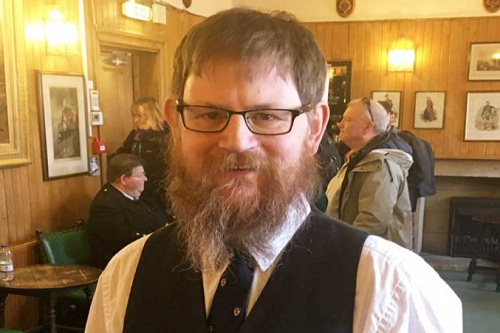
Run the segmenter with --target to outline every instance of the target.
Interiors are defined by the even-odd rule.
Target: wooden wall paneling
[[[329,60],[337,61],[341,60],[340,54],[341,52],[341,45],[339,37],[341,33],[339,30],[339,26],[337,25],[325,24],[325,39],[323,43],[325,46],[326,51],[325,54],[326,59]]]
[[[405,73],[403,87],[404,87],[403,96],[405,102],[404,111],[400,115],[400,129],[409,130],[413,128],[414,106],[414,90],[413,86],[415,73],[415,67],[413,73]],[[410,39],[415,43],[416,33],[416,25],[415,21],[404,21],[404,30]],[[415,57],[418,51],[415,51]]]
[[[382,27],[381,52],[382,52],[380,64],[380,78],[379,87],[375,90],[379,90],[383,91],[388,89],[390,72],[389,74],[388,70],[387,61],[388,53],[390,46],[392,42],[390,32],[391,25],[389,21],[382,22]]]
[[[365,96],[371,97],[371,90],[379,90],[375,87],[380,87],[381,70],[381,66],[383,50],[382,39],[382,21],[376,21],[372,23],[371,31],[372,33],[370,42],[371,48],[370,55],[371,53],[371,74],[369,86]]]
[[[363,95],[364,91],[363,89],[364,85],[365,75],[364,68],[365,60],[364,55],[365,49],[365,45],[364,41],[365,37],[366,23],[363,22],[355,25],[354,34],[354,38],[350,41],[354,46],[355,52],[355,56],[353,60],[352,67],[352,88],[351,99],[356,99]]]
[[[0,185],[1,183],[0,190],[0,244],[8,243],[9,236],[8,232],[8,214],[6,198],[6,192],[5,179],[4,170],[0,170]]]
[[[319,23],[316,30],[316,39],[321,47],[321,48],[324,53],[326,58],[329,59],[331,58],[331,45],[329,45],[325,44],[326,40],[325,39],[325,29],[326,23]],[[328,41],[331,42],[331,40]]]
[[[440,62],[439,69],[440,67],[439,84],[440,89],[446,92],[445,110],[444,117],[443,130],[440,131],[441,136],[439,141],[440,143],[436,148],[434,146],[435,154],[439,156],[444,156],[451,146],[450,141],[452,137],[452,129],[450,126],[450,121],[453,117],[453,110],[450,103],[455,99],[454,93],[448,90],[448,88],[450,81],[449,73],[452,66],[451,61],[451,37],[452,39],[451,30],[451,20],[447,19],[443,26],[443,41],[441,51]]]
[[[325,24],[323,45],[325,45],[325,56],[327,60],[333,60],[337,61],[340,60],[340,49],[341,45],[338,38],[340,33],[339,28],[338,30],[338,25]]]
[[[337,25],[338,29],[335,32],[333,36],[333,40],[339,45],[339,51],[340,51],[338,56],[339,60],[351,60],[351,57],[349,51],[349,29],[350,25],[347,23],[342,23]]]
[[[391,46],[392,42],[396,40],[400,37],[399,26],[399,22],[395,21],[390,21],[389,24],[389,41],[388,50]],[[397,73],[393,72],[387,72],[388,74],[387,85],[387,91],[398,90],[402,90],[397,85]],[[404,112],[403,110],[399,110],[400,112]]]
[[[436,54],[435,65],[438,73],[436,81],[436,91],[446,91],[448,76],[447,77],[448,69],[449,43],[451,26],[449,20],[443,20],[441,28],[441,34],[440,38],[437,42],[436,49]],[[443,155],[446,138],[447,123],[446,120],[448,109],[449,93],[446,92],[443,119],[443,129],[439,129],[434,132],[435,139],[433,147],[436,155]]]
[[[17,211],[15,206],[14,197],[12,194],[14,190],[14,186],[12,182],[12,169],[5,169],[4,172],[4,183],[6,195],[7,220],[8,238],[8,243],[18,242],[17,236],[17,232],[15,228],[15,222],[17,219],[16,215]]]

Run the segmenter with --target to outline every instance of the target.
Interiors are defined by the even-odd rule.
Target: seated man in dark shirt
[[[147,234],[152,232],[166,224],[167,218],[164,212],[156,208],[146,197],[142,198],[141,193],[144,189],[144,184],[147,180],[141,159],[131,154],[119,154],[112,158],[108,165],[107,177],[108,181],[97,194],[90,207],[90,214],[88,227],[94,263],[97,267],[104,268],[112,257],[125,246]]]

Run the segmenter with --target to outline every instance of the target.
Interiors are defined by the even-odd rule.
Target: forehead
[[[352,105],[348,107],[346,111],[344,113],[344,117],[349,117],[354,119],[361,118],[363,117],[366,110],[366,106],[364,104],[360,103],[358,104]]]
[[[278,67],[272,65],[272,62],[258,61],[253,67],[245,62],[227,61],[219,61],[207,67],[198,74],[193,73],[189,75],[185,83],[184,96],[184,100],[190,103],[197,102],[239,102],[243,104],[248,103],[269,103],[278,101],[282,104],[287,103],[295,103],[298,98],[298,93],[294,83],[288,74],[284,74]],[[286,99],[292,99],[290,102]]]

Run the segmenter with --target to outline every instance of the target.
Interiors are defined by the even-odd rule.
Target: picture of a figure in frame
[[[484,106],[481,107],[477,112],[475,118],[475,126],[476,130],[481,131],[499,131],[499,109],[493,106],[490,101],[486,101]]]
[[[437,111],[434,107],[434,104],[431,98],[432,97],[427,96],[426,101],[426,107],[424,110],[422,114],[422,117],[424,121],[429,122],[437,120]]]
[[[80,145],[78,116],[77,97],[77,88],[66,88],[52,87],[50,90],[52,111],[53,137],[53,143],[54,159],[58,159],[80,157]]]

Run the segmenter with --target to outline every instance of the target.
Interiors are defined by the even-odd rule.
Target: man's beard
[[[316,159],[305,151],[305,142],[302,148],[302,158],[297,165],[283,165],[276,161],[259,157],[252,153],[234,153],[214,158],[207,157],[198,170],[203,170],[203,175],[190,176],[180,149],[176,144],[176,139],[170,141],[170,150],[168,155],[169,175],[167,190],[180,230],[180,240],[184,243],[189,266],[195,269],[210,272],[220,270],[229,259],[233,250],[256,255],[268,259],[272,256],[272,246],[269,241],[285,227],[285,219],[291,207],[297,210],[298,216],[304,216],[307,209],[307,202],[312,202],[317,196],[320,186],[320,180]],[[230,178],[227,173],[237,166],[253,169],[259,175],[251,182],[245,178]],[[254,189],[248,195],[250,186]]]

